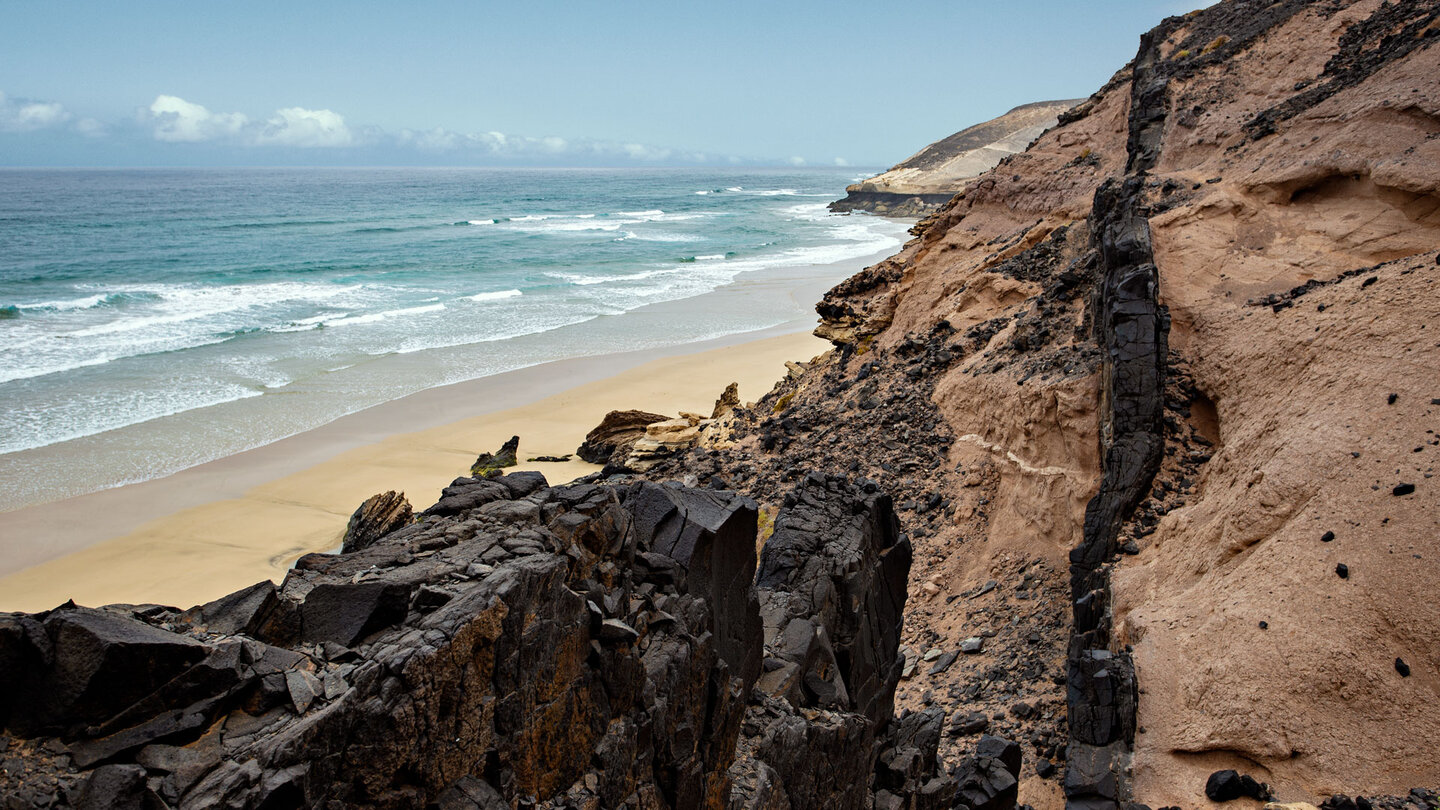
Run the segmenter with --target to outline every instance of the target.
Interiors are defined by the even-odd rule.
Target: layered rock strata
[[[830,210],[840,212],[860,210],[891,217],[919,217],[931,213],[949,201],[967,181],[991,169],[1005,157],[1024,151],[1034,139],[1056,123],[1058,116],[1082,100],[1036,102],[1020,106],[996,118],[969,127],[932,144],[883,173],[848,186],[846,197],[831,204]]]

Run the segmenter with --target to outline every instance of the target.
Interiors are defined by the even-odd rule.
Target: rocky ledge
[[[897,650],[912,550],[900,537],[891,499],[872,482],[811,473],[795,487],[757,564],[757,504],[735,493],[645,482],[552,487],[536,472],[460,479],[416,521],[405,522],[408,507],[358,510],[350,533],[368,535],[402,522],[347,553],[303,556],[279,588],[267,581],[188,611],[159,605],[61,606],[45,613],[0,615],[0,745],[6,807],[691,808],[1013,807],[1020,749],[1013,743],[987,737],[962,767],[948,774],[936,758],[943,713],[924,712],[891,718],[903,658]]]

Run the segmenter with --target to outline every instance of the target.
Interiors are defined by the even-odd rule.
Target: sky
[[[1166,17],[1204,5],[1204,0],[1019,0],[983,3],[976,0],[663,2],[514,0],[507,2],[270,2],[0,0],[0,166],[465,165],[781,165],[885,167],[933,141],[1027,102],[1089,96],[1134,55],[1140,35]]]

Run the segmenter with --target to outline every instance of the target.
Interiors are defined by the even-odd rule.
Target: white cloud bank
[[[385,131],[376,127],[349,125],[341,114],[328,109],[310,109],[296,106],[277,109],[267,118],[255,118],[241,112],[216,112],[197,102],[169,94],[159,94],[149,105],[138,109],[135,118],[103,124],[91,118],[80,118],[57,102],[11,97],[0,91],[0,134],[62,132],[78,134],[94,140],[146,139],[166,144],[203,144],[244,149],[291,148],[315,150],[357,148],[365,151],[350,153],[366,159],[414,159],[417,153],[429,156],[424,160],[487,164],[590,165],[741,165],[758,162],[736,156],[675,149],[628,141],[613,141],[589,138],[535,137],[488,131],[467,133],[443,129]],[[775,162],[804,167],[806,160],[798,156]],[[836,158],[835,165],[847,165],[842,159]]]
[[[78,119],[61,104],[56,102],[11,97],[0,91],[0,133],[23,133],[68,128],[89,135],[99,134],[102,128],[99,123],[90,118]]]
[[[358,140],[340,115],[328,109],[312,110],[300,107],[282,108],[266,121],[253,121],[242,113],[215,113],[203,106],[175,96],[161,94],[144,112],[153,127],[152,133],[156,139],[169,142],[225,142],[259,146],[318,147],[340,147],[354,145]]]

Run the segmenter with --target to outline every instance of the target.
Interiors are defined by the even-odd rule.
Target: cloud
[[[156,139],[169,142],[199,142],[225,139],[237,136],[249,123],[247,116],[240,113],[213,113],[205,107],[174,96],[161,94],[147,109],[154,123],[153,135]]]
[[[73,117],[60,103],[10,97],[0,91],[0,132],[28,132],[55,127],[68,123]]]
[[[846,167],[850,166],[850,162],[844,158],[840,157],[836,157],[833,161],[833,165],[840,167]]]
[[[805,166],[807,162],[803,157],[793,156],[787,160],[787,163],[792,166],[799,167]]]
[[[635,142],[616,142],[586,138],[570,139],[555,136],[539,137],[512,135],[496,131],[465,133],[436,128],[428,130],[403,130],[392,140],[397,145],[435,153],[453,153],[459,158],[468,153],[512,161],[537,160],[550,161],[570,159],[622,163],[649,163],[658,164],[670,161],[686,163],[707,163],[713,160],[709,155],[699,152],[687,152]]]
[[[243,113],[216,113],[199,104],[175,96],[162,94],[147,108],[148,116],[153,125],[153,137],[168,142],[227,142],[258,146],[317,147],[340,147],[353,145],[358,140],[340,115],[328,109],[314,110],[298,107],[282,108],[264,122],[253,121]]]
[[[166,144],[204,144],[262,152],[267,149],[346,150],[348,159],[436,162],[442,160],[465,164],[604,165],[743,165],[749,163],[784,163],[796,166],[808,165],[800,156],[783,161],[759,161],[730,155],[682,150],[633,141],[518,135],[494,131],[462,132],[443,128],[387,130],[372,126],[350,124],[337,111],[294,106],[277,109],[267,117],[254,117],[241,112],[218,112],[176,95],[159,94],[132,119],[106,122],[75,115],[59,103],[10,97],[0,92],[0,132],[35,132],[58,128],[94,140],[145,139]],[[837,157],[835,165],[848,165]]]
[[[312,110],[299,107],[281,108],[255,136],[255,143],[262,145],[276,145],[306,147],[338,147],[354,145],[356,138],[346,125],[342,116],[328,109]]]

